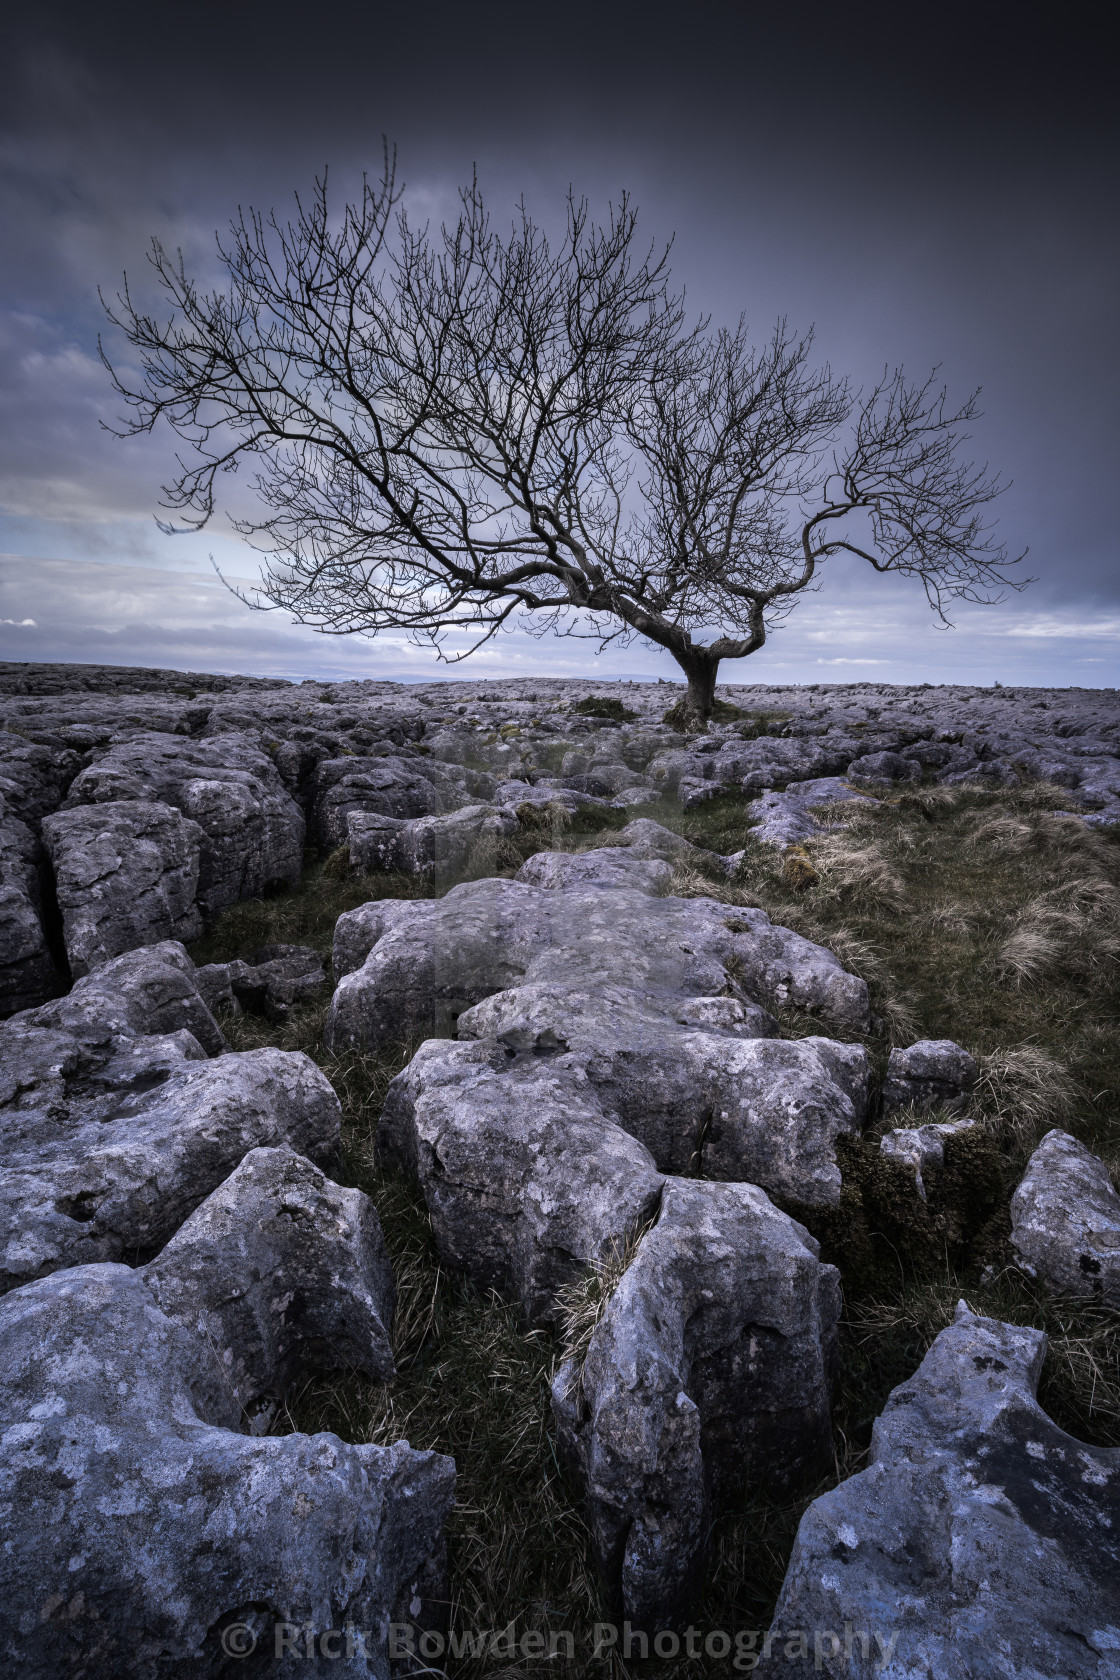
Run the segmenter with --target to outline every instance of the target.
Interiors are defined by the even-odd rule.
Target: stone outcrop
[[[252,952],[250,961],[234,960],[227,963],[206,965],[195,972],[195,982],[211,1009],[245,1009],[278,1024],[286,1023],[295,1007],[316,999],[327,980],[322,958],[313,948],[288,944],[272,944]]]
[[[978,1080],[979,1067],[972,1055],[952,1041],[922,1040],[908,1047],[893,1049],[890,1054],[882,1096],[884,1114],[890,1114],[905,1108],[921,1110],[939,1107],[959,1109]]]
[[[562,1448],[586,1490],[596,1557],[610,1596],[636,1626],[655,1629],[686,1613],[703,1561],[713,1495],[749,1485],[782,1493],[826,1461],[831,1447],[830,1412],[841,1289],[835,1268],[820,1265],[815,1240],[751,1185],[669,1180],[656,1225],[645,1234],[591,1336],[583,1361],[563,1364],[553,1383],[553,1402]]]
[[[483,1289],[496,1289],[518,1303],[530,1324],[556,1322],[558,1290],[575,1279],[582,1268],[603,1262],[657,1206],[663,1181],[646,1147],[605,1116],[591,1084],[576,1066],[530,1057],[518,1060],[503,1046],[487,1042],[455,1044],[437,1041],[426,1043],[391,1086],[378,1134],[379,1152],[420,1179],[440,1256],[447,1264],[467,1271]]]
[[[193,968],[181,947],[169,944],[118,958],[75,986],[72,994],[0,1024],[0,1186],[0,1287],[9,1288],[61,1268],[153,1252],[164,1244],[193,1210],[254,1147],[286,1144],[326,1166],[336,1158],[341,1114],[332,1087],[307,1056],[268,1049],[207,1060],[207,1048],[221,1048],[221,1033],[193,983]]]
[[[1056,1129],[1049,1131],[1030,1158],[1027,1169],[1011,1200],[1012,1242],[1022,1268],[1057,1294],[1099,1301],[1113,1311],[1120,1311],[1120,1198],[1104,1164],[1069,1134]]]
[[[125,799],[60,811],[43,820],[43,840],[53,866],[68,958],[72,974],[81,977],[121,953],[168,939],[191,942],[202,933],[202,919],[197,905],[202,829],[174,808],[156,801]]]
[[[246,1418],[253,1418],[268,1397],[283,1393],[305,1363],[319,1368],[348,1367],[385,1381],[395,1374],[389,1338],[397,1290],[374,1206],[361,1191],[339,1187],[305,1157],[285,1146],[249,1150],[233,1173],[199,1205],[141,1273],[164,1315],[195,1330],[218,1360],[224,1393],[232,1393]]]
[[[940,1333],[914,1377],[894,1390],[873,1431],[870,1466],[812,1503],[802,1519],[759,1675],[824,1674],[838,1680],[920,1675],[956,1680],[983,1675],[1061,1680],[1101,1680],[1115,1671],[1120,1630],[1120,1451],[1085,1445],[1060,1431],[1034,1397],[1047,1345],[1043,1333],[974,1316],[962,1301],[953,1325]],[[786,1639],[798,1629],[803,1642]]]
[[[355,873],[396,872],[422,877],[442,887],[477,865],[484,869],[493,863],[493,845],[518,830],[517,816],[489,805],[468,805],[447,815],[435,815],[406,820],[391,816],[355,811],[350,813],[348,833],[351,870]]]
[[[8,813],[5,796],[0,792],[0,1019],[21,1009],[37,1006],[59,988],[58,979],[42,922],[42,894],[39,867],[42,856],[41,846],[26,822]]]
[[[454,1465],[441,1455],[394,1446],[350,1446],[330,1434],[258,1438],[241,1433],[247,1410],[311,1360],[354,1364],[371,1374],[385,1374],[391,1287],[374,1213],[360,1193],[340,1191],[288,1150],[254,1152],[148,1268],[87,1264],[14,1290],[0,1304],[0,1477],[8,1543],[0,1553],[0,1645],[13,1671],[41,1680],[72,1672],[136,1678],[185,1673],[218,1677],[256,1645],[271,1664],[276,1624],[315,1628],[321,1650],[344,1655],[347,1625],[359,1632],[340,1672],[389,1678],[386,1629],[391,1621],[422,1619],[424,1600],[446,1598],[443,1528],[454,1493]]]
[[[138,732],[109,745],[71,784],[67,798],[68,807],[148,801],[175,807],[201,830],[197,891],[199,907],[206,917],[275,885],[299,881],[306,824],[301,811],[285,787],[275,765],[248,734],[227,730],[216,739],[198,741],[155,732]]]
[[[866,986],[829,952],[772,923],[760,910],[734,910],[711,899],[656,898],[640,891],[592,886],[553,890],[505,880],[485,880],[458,886],[437,901],[367,905],[340,918],[336,931],[334,971],[343,978],[333,999],[327,1029],[328,1044],[374,1047],[406,1037],[444,1034],[461,1011],[495,992],[520,983],[551,982],[591,990],[614,984],[675,998],[732,995],[770,1007],[798,1004],[841,1026],[862,1030],[869,1022]]]
[[[880,1153],[886,1158],[904,1163],[913,1171],[917,1190],[923,1201],[928,1199],[923,1173],[935,1172],[944,1166],[946,1142],[975,1127],[976,1122],[968,1118],[947,1122],[929,1123],[914,1127],[893,1129],[885,1133],[880,1142]]]

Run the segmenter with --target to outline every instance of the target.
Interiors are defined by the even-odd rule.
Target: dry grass
[[[1013,1049],[994,1051],[980,1057],[980,1076],[975,1093],[976,1107],[989,1126],[1001,1139],[1032,1148],[1046,1130],[1068,1123],[1077,1109],[1077,1084],[1063,1064],[1035,1045],[1024,1044]]]
[[[657,1218],[653,1216],[636,1226],[623,1243],[614,1245],[605,1260],[585,1270],[582,1275],[558,1291],[557,1300],[563,1317],[559,1340],[559,1363],[573,1361],[577,1380],[594,1333],[623,1276],[633,1261],[642,1240]]]

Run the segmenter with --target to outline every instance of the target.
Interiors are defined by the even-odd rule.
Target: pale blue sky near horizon
[[[379,166],[382,133],[395,140],[413,208],[439,219],[476,162],[491,204],[504,217],[521,193],[544,219],[556,218],[570,183],[601,209],[628,186],[650,239],[676,234],[673,265],[695,308],[732,322],[743,309],[762,332],[784,311],[798,328],[816,323],[820,355],[864,383],[898,361],[920,376],[938,361],[954,396],[984,386],[975,450],[1013,482],[998,508],[1001,535],[1039,581],[995,608],[957,607],[952,631],[938,630],[918,585],[836,563],[758,655],[722,670],[724,681],[874,680],[1104,686],[1120,684],[1120,582],[1112,501],[1117,446],[1115,277],[1120,253],[1113,199],[1117,123],[1101,57],[1088,35],[1030,23],[1009,40],[996,8],[949,6],[935,24],[884,12],[775,19],[772,9],[702,0],[686,34],[658,33],[656,7],[635,35],[632,7],[598,4],[559,43],[519,11],[517,31],[449,9],[419,36],[406,16],[386,20],[343,5],[352,49],[342,58],[312,32],[294,59],[283,31],[254,29],[263,7],[234,12],[202,0],[191,39],[113,1],[100,13],[49,3],[22,20],[0,80],[0,490],[0,660],[67,660],[336,678],[348,672],[421,680],[481,673],[681,676],[671,658],[637,644],[595,655],[593,643],[510,634],[453,668],[393,637],[342,641],[250,612],[219,586],[206,557],[212,550],[229,576],[252,580],[256,559],[221,521],[199,537],[164,537],[154,520],[173,454],[168,436],[119,443],[100,428],[116,411],[97,353],[98,289],[143,273],[149,235],[183,246],[192,269],[213,276],[213,234],[243,202],[284,208],[326,160],[346,187]],[[778,67],[797,63],[796,122]]]

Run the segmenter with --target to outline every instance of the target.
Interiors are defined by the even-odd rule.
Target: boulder
[[[873,1430],[870,1467],[814,1501],[803,1516],[758,1673],[767,1677],[824,1674],[838,1680],[917,1676],[954,1680],[986,1675],[1039,1680],[1101,1680],[1115,1673],[1120,1623],[1120,1451],[1083,1445],[1057,1428],[1034,1398],[1046,1348],[1044,1333],[975,1316],[962,1301],[953,1325],[939,1334],[914,1376],[894,1390]]]
[[[675,866],[715,869],[718,873],[727,862],[720,855],[695,845],[649,818],[633,820],[618,833],[619,844],[625,844],[633,856],[649,859],[661,859]]]
[[[1112,1310],[1120,1312],[1120,1197],[1104,1164],[1069,1134],[1055,1128],[1048,1132],[1030,1158],[1027,1169],[1011,1200],[1012,1242],[1022,1268],[1057,1294],[1099,1301]]]
[[[831,1450],[830,1412],[840,1300],[839,1276],[833,1267],[819,1264],[817,1242],[752,1185],[669,1180],[656,1225],[646,1233],[592,1334],[584,1359],[563,1364],[553,1383],[553,1404],[563,1451],[585,1488],[598,1564],[609,1595],[637,1626],[653,1630],[684,1616],[698,1586],[713,1497],[759,1488],[781,1495],[827,1461]]]
[[[41,895],[38,868],[42,849],[26,822],[7,813],[5,797],[0,792],[0,1018],[41,1003],[58,989],[58,978],[41,921]]]
[[[72,782],[66,804],[73,806],[145,800],[175,807],[202,830],[197,889],[200,908],[207,917],[278,884],[295,885],[302,866],[305,820],[272,761],[249,733],[228,729],[212,739],[198,739],[150,731],[139,731],[112,743]]]
[[[196,1040],[204,1053],[219,1054],[227,1045],[199,987],[199,974],[181,943],[168,940],[120,955],[76,982],[67,995],[30,1011],[24,1011],[0,1028],[0,1045],[9,1066],[23,1058],[22,1044],[33,1042],[39,1032],[60,1032],[70,1040],[78,1059],[74,1068],[110,1051],[117,1037],[186,1032]]]
[[[397,1290],[376,1211],[362,1191],[337,1186],[306,1158],[284,1146],[249,1150],[232,1174],[199,1205],[141,1274],[165,1315],[193,1329],[218,1358],[225,1390],[231,1390],[246,1418],[260,1411],[262,1401],[285,1390],[303,1366],[354,1368],[375,1379],[390,1380],[395,1371],[389,1336]]]
[[[213,964],[197,971],[196,981],[212,1007],[244,1008],[278,1024],[286,1023],[294,1008],[315,998],[327,981],[323,960],[313,948],[287,944],[275,944],[256,950],[248,962],[239,959],[223,964]]]
[[[190,942],[201,935],[202,919],[195,900],[199,882],[202,829],[174,808],[158,802],[130,799],[59,811],[43,820],[42,837],[53,866],[67,952],[72,973],[81,977],[122,952],[168,939]]]
[[[856,792],[840,777],[823,777],[810,780],[790,782],[782,792],[768,792],[750,802],[746,812],[751,839],[782,850],[820,833],[819,825],[815,814],[817,810],[840,803],[870,805],[876,802]]]
[[[349,819],[350,866],[355,873],[393,871],[424,877],[435,884],[443,884],[475,866],[493,862],[489,850],[499,840],[516,832],[519,824],[514,814],[491,805],[468,805],[449,814],[409,820],[354,811]]]
[[[340,1107],[330,1084],[308,1056],[266,1049],[206,1061],[193,1038],[170,1046],[166,1039],[117,1040],[95,1065],[83,1067],[82,1044],[67,1033],[34,1027],[23,1036],[24,1068],[16,1075],[0,1143],[0,1288],[9,1288],[60,1269],[157,1251],[252,1148],[285,1144],[325,1165],[334,1162],[339,1147]]]
[[[391,1621],[422,1620],[424,1597],[445,1597],[443,1528],[454,1494],[454,1464],[440,1455],[408,1448],[348,1445],[329,1433],[256,1439],[240,1433],[241,1405],[217,1350],[199,1328],[195,1303],[173,1299],[167,1274],[155,1291],[142,1271],[106,1264],[88,1265],[16,1289],[0,1303],[0,1477],[8,1542],[0,1552],[0,1642],[13,1672],[40,1680],[76,1672],[135,1680],[184,1673],[217,1679],[258,1643],[270,1667],[276,1626],[315,1631],[321,1649],[342,1655],[349,1623],[361,1642],[339,1671],[389,1679],[386,1631]],[[156,1304],[160,1288],[167,1293],[170,1313]]]
[[[389,755],[376,758],[347,757],[323,760],[316,769],[311,820],[319,846],[327,851],[347,841],[350,815],[365,813],[406,820],[438,814],[446,808],[436,787],[415,761]]]
[[[856,784],[891,784],[901,782],[920,782],[922,778],[922,765],[916,760],[892,751],[882,751],[861,756],[852,760],[847,769],[847,779]]]
[[[955,1042],[922,1040],[906,1048],[891,1050],[882,1097],[884,1114],[890,1114],[904,1108],[927,1109],[937,1107],[960,1108],[979,1077],[979,1068],[974,1058]]]
[[[446,1034],[459,1013],[486,997],[521,983],[550,982],[591,990],[614,984],[675,999],[730,995],[770,1007],[791,1004],[814,1010],[843,1027],[866,1030],[869,1020],[866,986],[829,952],[777,926],[759,909],[734,910],[711,899],[656,898],[635,890],[591,886],[546,890],[523,882],[491,879],[458,885],[439,900],[366,907],[341,917],[336,927],[335,972],[344,975],[333,998],[327,1025],[327,1044],[375,1047],[412,1036]]]
[[[923,1200],[928,1200],[923,1173],[932,1170],[936,1171],[944,1166],[946,1141],[974,1128],[976,1123],[971,1118],[953,1121],[927,1124],[910,1128],[896,1128],[884,1134],[880,1142],[880,1153],[889,1159],[905,1163],[913,1171],[917,1190]]]
[[[530,1324],[551,1324],[558,1318],[557,1292],[588,1266],[603,1263],[656,1208],[663,1182],[647,1149],[605,1116],[584,1073],[565,1058],[517,1058],[506,1046],[492,1042],[458,1044],[427,1042],[390,1087],[378,1133],[379,1152],[420,1179],[441,1260],[468,1273],[484,1289],[495,1289],[518,1303]]]
[[[673,872],[669,864],[658,858],[643,858],[622,847],[608,847],[576,853],[540,852],[531,857],[517,872],[515,880],[539,887],[557,889],[586,886],[630,888],[653,896],[662,896],[668,891]]]
[[[867,1114],[870,1064],[864,1048],[813,1038],[790,1042],[777,1040],[775,1022],[761,1010],[731,997],[683,999],[674,1004],[617,985],[590,992],[552,983],[536,983],[496,994],[458,1016],[458,1037],[492,1041],[519,1055],[551,1057],[555,1078],[571,1067],[591,1085],[604,1115],[642,1141],[663,1173],[700,1173],[721,1180],[748,1180],[788,1199],[808,1205],[835,1205],[842,1182],[835,1154],[836,1136],[859,1129]]]

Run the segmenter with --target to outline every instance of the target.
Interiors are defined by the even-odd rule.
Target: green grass
[[[750,843],[744,801],[724,797],[686,815],[669,803],[622,815],[527,813],[523,830],[483,865],[507,875],[536,850],[610,844],[631,815],[651,816],[707,849],[748,853],[734,882],[717,869],[681,875],[676,890],[754,906],[832,948],[868,980],[877,1025],[867,1044],[881,1072],[892,1042],[948,1036],[980,1057],[984,1074],[975,1100],[985,1128],[950,1154],[924,1212],[877,1148],[877,1130],[845,1146],[845,1201],[837,1214],[809,1220],[844,1274],[845,1305],[831,1475],[780,1505],[759,1498],[716,1513],[700,1628],[766,1626],[806,1500],[864,1465],[872,1424],[892,1388],[911,1374],[962,1296],[980,1313],[1045,1329],[1051,1339],[1039,1399],[1061,1426],[1084,1441],[1120,1446],[1120,1328],[1090,1306],[1050,1301],[1009,1265],[1007,1202],[1031,1146],[1054,1123],[1076,1133],[1115,1169],[1120,1162],[1120,1085],[1115,1052],[1120,1026],[1118,840],[1057,815],[1063,792],[1039,787],[1005,792],[913,790],[872,808],[843,808],[806,848],[815,880],[797,885],[777,853]],[[401,1288],[395,1331],[398,1377],[386,1386],[350,1374],[311,1376],[289,1396],[278,1429],[331,1430],[353,1441],[407,1440],[454,1455],[459,1469],[458,1501],[450,1526],[453,1614],[456,1627],[583,1629],[576,1665],[549,1664],[564,1676],[658,1674],[661,1664],[589,1660],[586,1630],[604,1618],[579,1498],[559,1471],[547,1392],[561,1350],[547,1335],[526,1333],[509,1306],[441,1267],[417,1187],[379,1168],[371,1142],[388,1081],[409,1055],[333,1060],[320,1046],[326,999],[279,1028],[245,1015],[226,1024],[234,1048],[270,1043],[314,1054],[338,1089],[344,1108],[345,1177],[375,1200]],[[228,911],[193,952],[198,961],[235,957],[273,939],[309,944],[328,953],[336,915],[372,896],[424,896],[432,890],[405,878],[351,879],[339,854],[306,870],[299,890]],[[527,1674],[535,1667],[494,1659],[450,1665],[456,1677]],[[815,1019],[789,1011],[782,1024],[790,1036],[821,1030]],[[667,1664],[665,1673],[728,1673],[727,1663]]]

